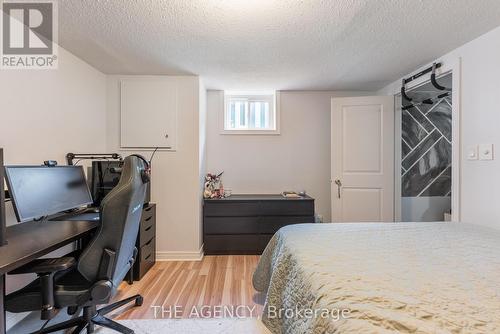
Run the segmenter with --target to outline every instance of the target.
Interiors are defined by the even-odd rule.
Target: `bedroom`
[[[499,142],[497,104],[500,70],[500,4],[496,1],[239,1],[2,1],[2,59],[0,71],[0,141],[6,180],[0,203],[6,223],[0,230],[0,246],[2,299],[0,317],[0,333],[29,333],[74,319],[70,330],[107,333],[106,325],[131,328],[137,333],[213,333],[434,332],[494,333],[500,331],[499,277],[500,213],[497,207],[500,180],[496,148]],[[142,203],[141,217],[119,219],[105,214],[126,173],[139,182],[131,191],[145,191],[144,200],[115,207],[117,213]],[[137,294],[136,303],[124,305],[105,317],[97,314],[98,309]],[[100,277],[99,289],[110,292],[98,304],[87,297]],[[117,251],[130,267],[126,274],[110,260]],[[58,187],[69,172],[80,181],[69,187]],[[112,238],[117,245],[95,251],[101,238]],[[72,291],[83,281],[86,285],[78,299]],[[23,184],[29,181],[39,186],[27,191]],[[57,258],[51,266],[39,257]],[[38,285],[23,288],[35,279]],[[46,172],[59,174],[49,180]],[[287,199],[281,193],[294,192]]]

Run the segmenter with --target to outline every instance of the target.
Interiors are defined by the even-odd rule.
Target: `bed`
[[[463,223],[352,223],[348,224],[303,224],[284,227],[274,235],[261,257],[253,277],[253,284],[256,290],[267,294],[262,317],[264,324],[274,333],[392,333],[397,332],[420,333],[500,333],[500,231]],[[310,310],[321,311],[314,314]]]

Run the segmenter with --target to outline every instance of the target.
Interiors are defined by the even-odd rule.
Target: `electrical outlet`
[[[479,160],[493,160],[493,144],[482,144],[480,145],[479,146]]]
[[[478,146],[476,145],[470,145],[472,146],[468,146],[466,150],[466,156],[467,160],[478,160]]]

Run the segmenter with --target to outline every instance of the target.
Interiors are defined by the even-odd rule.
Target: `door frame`
[[[460,204],[461,198],[461,153],[462,151],[461,140],[462,133],[461,126],[461,58],[460,57],[452,61],[442,61],[442,66],[437,71],[438,78],[452,73],[452,175],[451,208],[452,214],[451,221],[456,222],[461,222],[461,208]],[[394,215],[395,221],[400,221],[401,217],[401,182],[400,178],[396,178],[396,174],[401,168],[401,152],[400,141],[395,140],[395,148],[394,152],[395,156],[395,164]],[[392,93],[395,98],[395,136],[400,138],[401,134],[401,129],[400,125],[401,121],[401,106],[397,103],[401,96],[400,87],[395,87],[392,87]],[[406,86],[407,91],[417,88],[429,82],[429,76],[423,76]],[[429,65],[421,67],[423,68],[428,67]]]

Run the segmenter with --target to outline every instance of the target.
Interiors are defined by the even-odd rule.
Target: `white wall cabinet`
[[[120,81],[121,91],[121,119],[120,144],[121,148],[153,148],[157,147],[167,149],[176,150],[177,144],[178,88],[177,79],[174,77],[162,77],[158,78],[150,78],[124,79]]]

